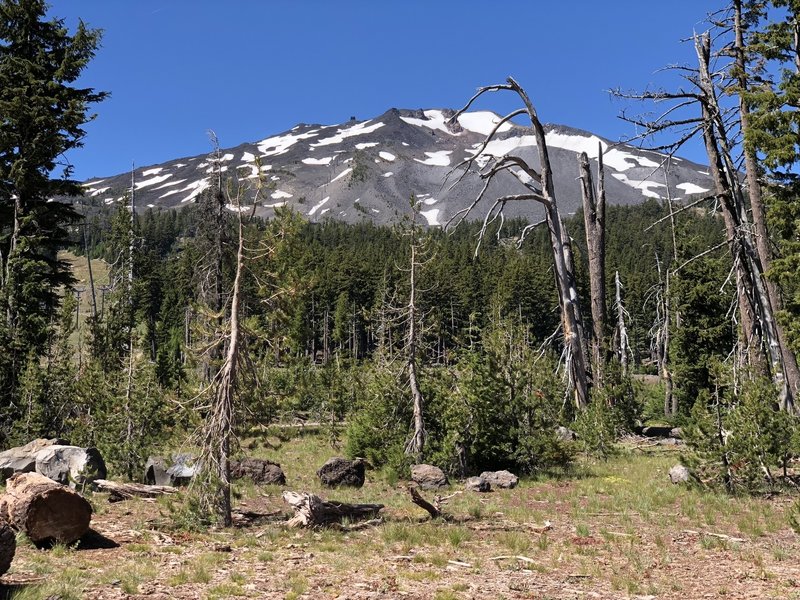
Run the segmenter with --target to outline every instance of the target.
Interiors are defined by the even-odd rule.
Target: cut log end
[[[0,520],[0,575],[6,573],[10,567],[16,550],[16,537],[15,533],[9,524]]]
[[[88,531],[91,519],[92,509],[88,501],[75,491],[36,473],[25,473],[16,475],[8,480],[6,493],[0,499],[0,514],[8,519],[10,525],[15,529],[23,532],[35,545],[44,545],[54,542],[69,544],[77,540]]]

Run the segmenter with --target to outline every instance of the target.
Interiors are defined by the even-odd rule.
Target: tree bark
[[[91,519],[92,509],[88,501],[75,491],[51,480],[37,473],[21,473],[11,477],[6,483],[6,493],[0,497],[0,515],[6,518],[13,528],[26,534],[33,543],[38,545],[54,542],[69,544],[77,540],[88,531]]]
[[[14,558],[16,547],[16,536],[14,530],[7,522],[0,520],[0,576],[8,571]]]
[[[591,171],[587,154],[581,153],[578,159],[582,191],[585,231],[587,244],[589,268],[592,322],[593,326],[592,353],[592,363],[595,385],[602,385],[604,377],[606,340],[605,329],[606,302],[605,285],[605,200],[604,173],[602,155],[602,144],[598,152],[598,187],[596,197],[594,190]]]
[[[619,358],[623,376],[626,376],[628,372],[628,354],[630,349],[628,340],[628,336],[625,321],[625,310],[622,303],[621,284],[618,271],[615,271],[615,304],[617,315],[617,328],[618,348]]]
[[[410,283],[409,302],[407,306],[408,331],[406,348],[407,354],[407,369],[413,404],[413,434],[406,446],[405,453],[414,457],[419,462],[422,458],[426,435],[423,416],[423,397],[417,381],[417,369],[418,319],[416,300],[417,285],[416,278],[419,265],[417,258],[416,231],[412,230],[410,269]]]
[[[752,326],[758,325],[758,332],[754,328],[761,352],[769,366],[772,378],[779,392],[778,403],[782,410],[793,412],[793,401],[786,382],[773,310],[765,286],[762,266],[751,235],[741,187],[732,158],[723,116],[717,100],[714,85],[709,71],[710,57],[710,38],[707,34],[694,38],[699,65],[699,85],[702,92],[703,133],[710,164],[711,171],[722,207],[730,237],[729,241],[730,249],[738,268],[737,284],[743,286],[739,296],[743,320],[748,307],[754,316]]]
[[[150,485],[134,483],[123,483],[102,479],[93,481],[93,485],[99,492],[109,492],[109,502],[116,502],[129,499],[135,497],[146,497],[148,498],[177,493],[178,489],[171,486]]]
[[[768,271],[771,264],[772,254],[769,244],[769,235],[766,224],[766,213],[759,178],[758,162],[754,151],[750,145],[745,143],[743,152],[748,193],[753,221],[757,253],[764,272]],[[734,44],[736,67],[739,86],[739,103],[740,125],[743,137],[747,140],[750,127],[750,111],[744,95],[749,89],[742,18],[742,0],[733,0],[734,14]],[[776,331],[785,374],[787,390],[787,404],[793,406],[795,397],[800,389],[800,370],[796,356],[789,347],[784,327],[776,321]],[[779,288],[773,280],[766,278],[765,283],[767,295],[774,314],[778,314],[783,309],[783,301]]]

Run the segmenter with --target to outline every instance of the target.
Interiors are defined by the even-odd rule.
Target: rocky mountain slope
[[[469,173],[456,186],[451,186],[462,172],[451,170],[462,160],[477,153],[486,135],[491,131],[500,117],[488,111],[461,114],[456,124],[446,123],[453,110],[390,110],[378,117],[361,122],[354,118],[342,125],[298,125],[285,133],[210,154],[176,160],[135,170],[135,195],[137,208],[178,208],[196,201],[218,176],[233,177],[253,188],[260,168],[269,184],[257,200],[257,214],[269,217],[278,206],[289,206],[312,221],[331,218],[354,222],[366,219],[379,223],[390,223],[409,211],[412,194],[418,202],[420,213],[429,226],[441,225],[475,199],[483,185],[477,174]],[[596,159],[599,145],[603,147],[608,201],[614,204],[636,204],[648,197],[681,199],[710,190],[712,186],[706,167],[674,157],[665,172],[665,155],[622,144],[615,144],[589,133],[558,125],[547,125],[546,130],[559,205],[564,215],[577,211],[581,203],[576,155],[582,151]],[[537,168],[538,164],[535,142],[531,129],[507,122],[473,164],[480,168],[491,156],[518,155]],[[85,197],[76,201],[93,205],[120,203],[130,187],[130,173],[85,182]],[[494,198],[504,194],[525,192],[517,178],[506,172],[494,182],[472,218],[480,218]],[[543,214],[535,202],[509,204],[505,214],[535,220]],[[245,194],[252,203],[252,191]]]

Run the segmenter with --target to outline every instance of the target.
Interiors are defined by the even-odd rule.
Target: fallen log
[[[98,479],[93,482],[94,487],[98,491],[110,493],[109,502],[116,502],[129,499],[135,497],[145,497],[150,498],[163,495],[177,493],[178,489],[171,486],[155,485],[151,485],[132,483],[121,483],[103,479]]]
[[[16,550],[16,538],[15,533],[7,522],[0,520],[0,575],[6,573],[10,567]]]
[[[285,523],[290,527],[310,527],[321,526],[342,521],[344,519],[355,521],[369,517],[373,517],[385,506],[381,504],[351,504],[327,501],[313,494],[285,491],[282,496],[284,500],[294,509],[295,515]]]
[[[441,518],[443,515],[441,511],[422,497],[417,490],[415,486],[409,484],[408,489],[413,503],[427,511],[432,519]]]
[[[51,480],[39,473],[19,473],[8,479],[6,485],[6,493],[0,497],[0,514],[15,530],[23,532],[35,545],[43,545],[54,542],[69,544],[77,540],[89,530],[92,508],[88,501],[74,490]]]

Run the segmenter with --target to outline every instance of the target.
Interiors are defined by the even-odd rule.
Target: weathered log
[[[109,502],[115,502],[137,497],[146,497],[150,498],[162,495],[177,493],[178,489],[172,486],[150,485],[134,483],[123,483],[102,479],[93,481],[93,485],[98,491],[110,493]]]
[[[408,489],[412,502],[423,509],[428,512],[432,519],[443,517],[441,511],[422,497],[413,485],[409,485]]]
[[[346,518],[353,521],[375,516],[385,506],[381,504],[350,504],[326,501],[313,494],[285,491],[282,496],[284,500],[293,508],[296,514],[285,523],[290,527],[315,527],[339,522]]]
[[[5,517],[13,528],[24,533],[34,544],[41,545],[52,542],[71,543],[83,536],[89,529],[92,511],[90,503],[77,492],[38,473],[20,473],[11,477],[6,484],[6,493],[0,497],[0,516]]]
[[[6,573],[10,567],[16,550],[16,538],[15,533],[9,524],[0,519],[0,575]]]

